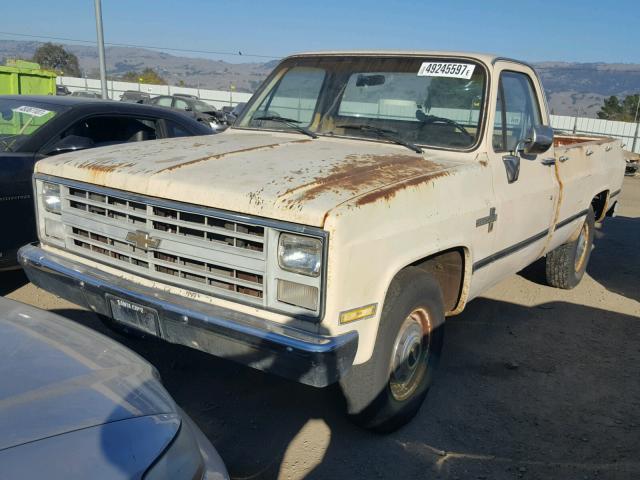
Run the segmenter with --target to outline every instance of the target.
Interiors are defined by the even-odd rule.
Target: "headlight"
[[[322,259],[322,242],[320,239],[292,234],[282,233],[279,238],[278,251],[278,260],[280,267],[284,270],[309,276],[316,277],[320,274]]]
[[[44,182],[42,188],[42,197],[44,208],[48,211],[52,213],[61,214],[61,208],[60,185]]]

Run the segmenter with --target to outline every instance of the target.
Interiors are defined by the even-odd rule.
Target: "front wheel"
[[[590,257],[593,244],[595,221],[595,213],[591,206],[588,211],[587,216],[581,228],[578,238],[571,242],[563,244],[547,254],[545,263],[547,283],[551,286],[564,289],[571,289],[578,285],[585,273]]]
[[[390,286],[384,305],[372,358],[364,364],[354,366],[340,382],[347,403],[348,413],[353,422],[365,428],[381,432],[391,432],[410,421],[417,413],[431,385],[442,347],[444,314],[442,296],[439,285],[429,274],[416,267],[409,267],[399,273]]]

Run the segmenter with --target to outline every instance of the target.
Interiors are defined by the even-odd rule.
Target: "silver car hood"
[[[152,415],[176,413],[176,405],[157,378],[157,374],[152,366],[133,352],[98,333],[54,314],[0,297],[0,450],[65,433],[121,420]]]

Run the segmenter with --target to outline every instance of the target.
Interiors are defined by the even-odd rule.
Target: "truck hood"
[[[389,192],[389,186],[395,184],[416,185],[457,165],[433,154],[416,154],[401,146],[369,141],[322,137],[313,139],[297,134],[232,130],[217,135],[142,142],[71,153],[42,160],[36,165],[36,172],[156,197],[297,223],[322,227],[329,211],[347,201],[365,195],[373,199],[376,191]]]
[[[6,299],[0,298],[0,417],[0,450],[104,424],[153,415],[177,413],[177,408],[169,395],[160,383],[152,366],[133,352],[100,334],[57,315]]]

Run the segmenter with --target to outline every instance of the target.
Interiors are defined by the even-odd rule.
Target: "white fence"
[[[551,123],[553,128],[563,132],[581,134],[610,136],[621,140],[625,149],[636,153],[640,153],[640,123],[625,122],[579,117],[551,115]]]
[[[218,108],[225,106],[233,106],[238,103],[247,101],[251,96],[251,94],[238,92],[213,90],[163,85],[155,85],[107,80],[108,97],[118,101],[123,92],[128,91],[138,91],[150,94],[151,96],[162,95],[184,94],[195,95],[204,101]],[[89,79],[70,77],[58,77],[57,80],[58,85],[65,85],[71,92],[78,91],[88,91],[101,93],[100,81],[96,79]]]
[[[640,154],[640,123],[623,122],[581,117],[551,115],[551,126],[556,130],[568,133],[610,136],[621,140],[625,149]],[[238,92],[214,90],[163,85],[154,85],[114,81],[108,80],[107,84],[109,97],[118,101],[122,93],[129,90],[145,92],[153,96],[158,95],[170,95],[178,93],[196,95],[206,102],[218,108],[225,106],[232,106],[238,103],[248,101],[252,94]],[[64,85],[72,92],[77,90],[100,92],[100,81],[95,79],[88,79],[69,77],[58,77],[57,81],[59,85]],[[293,118],[297,118],[305,108],[305,99],[290,99],[289,106],[281,105],[281,108],[290,108]],[[399,108],[385,105],[384,111],[386,115]]]

